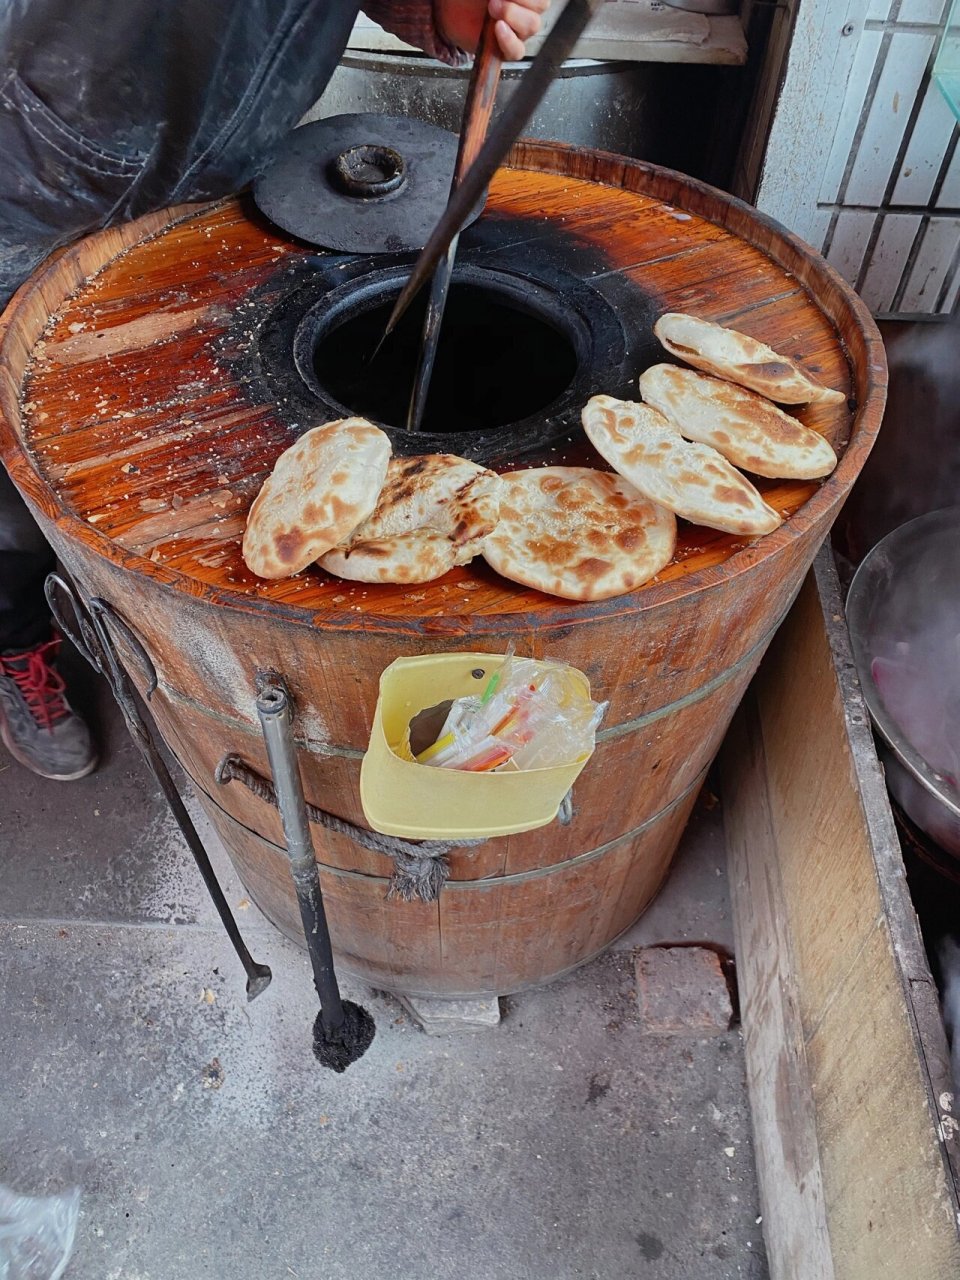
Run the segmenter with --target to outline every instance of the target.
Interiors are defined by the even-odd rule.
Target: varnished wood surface
[[[746,544],[732,537],[682,524],[675,561],[641,592],[596,606],[570,604],[509,584],[477,563],[417,589],[344,583],[312,568],[286,582],[260,582],[242,565],[240,543],[246,510],[278,455],[295,437],[279,406],[251,395],[238,374],[238,352],[223,345],[252,340],[258,315],[238,331],[235,323],[252,294],[311,252],[249,217],[243,205],[232,201],[162,223],[161,215],[90,240],[68,252],[20,296],[1,357],[6,377],[4,457],[33,498],[70,523],[70,534],[125,563],[138,556],[137,570],[195,594],[311,617],[313,625],[366,627],[467,613],[479,629],[495,628],[503,618],[536,613],[544,625],[656,604],[738,572]],[[563,266],[590,278],[600,253],[605,270],[636,281],[666,309],[684,310],[735,325],[799,359],[829,384],[850,392],[859,404],[855,422],[845,406],[803,410],[799,416],[848,454],[824,485],[760,482],[768,501],[789,518],[785,527],[746,550],[747,556],[772,555],[836,503],[861,465],[878,426],[883,377],[882,353],[871,324],[825,266],[734,202],[696,184],[640,164],[541,144],[524,144],[494,182],[485,219],[517,228],[531,247],[569,228]],[[590,457],[588,444],[578,440],[569,461]],[[103,267],[77,289],[78,275]],[[558,164],[570,172],[540,172]]]

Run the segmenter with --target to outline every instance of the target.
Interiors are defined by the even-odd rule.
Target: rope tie
[[[435,902],[449,876],[448,855],[455,849],[475,847],[486,842],[482,839],[458,841],[410,841],[378,833],[356,825],[307,802],[306,807],[309,821],[349,838],[364,848],[388,857],[395,863],[387,896],[405,901]],[[275,789],[270,781],[254,771],[237,754],[228,754],[220,762],[214,775],[217,783],[223,785],[231,781],[239,781],[255,796],[277,809]]]

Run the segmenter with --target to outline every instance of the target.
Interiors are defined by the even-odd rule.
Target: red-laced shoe
[[[97,757],[87,725],[72,709],[65,696],[65,684],[54,664],[60,641],[54,638],[26,650],[0,653],[0,737],[15,759],[40,776],[56,780],[73,780],[88,775],[96,767]]]

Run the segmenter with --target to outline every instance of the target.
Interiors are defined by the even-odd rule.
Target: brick
[[[717,955],[709,949],[698,947],[652,947],[642,949],[636,953],[637,996],[642,1027],[645,1034],[674,1035],[717,1035],[728,1030],[733,1017],[728,987]]]

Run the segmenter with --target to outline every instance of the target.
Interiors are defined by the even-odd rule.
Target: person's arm
[[[454,66],[462,65],[466,60],[466,54],[475,51],[487,7],[487,0],[364,0],[362,7],[365,14],[404,42],[421,49],[430,56]],[[525,52],[524,41],[540,33],[542,15],[549,6],[550,0],[488,0],[490,14],[497,20],[496,32],[503,58],[515,61],[521,59]]]

